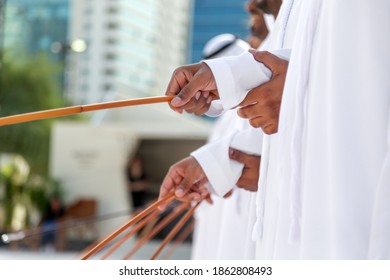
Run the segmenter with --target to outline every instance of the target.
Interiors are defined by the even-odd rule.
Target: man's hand
[[[208,180],[205,174],[196,159],[190,156],[178,162],[171,166],[167,174],[164,179],[160,188],[159,200],[163,197],[167,195],[170,191],[174,190],[177,198],[181,200],[198,200],[202,197],[206,197],[209,195],[209,191],[203,186]],[[165,203],[159,207],[160,210],[164,210],[166,206]]]
[[[246,97],[239,105],[238,115],[243,118],[249,119],[250,125],[256,128],[261,128],[265,134],[275,134],[278,130],[278,126],[280,109],[284,86],[288,65],[288,61],[281,59],[274,55],[268,52],[250,50],[256,60],[263,63],[265,65],[271,70],[272,74],[271,80],[249,91]]]
[[[238,187],[249,191],[256,192],[258,188],[259,173],[260,163],[260,156],[250,155],[242,152],[233,148],[229,148],[229,155],[230,159],[240,162],[244,164],[244,168],[242,173],[239,179],[236,184]]]
[[[219,98],[216,83],[211,70],[204,62],[198,63],[180,67],[175,70],[168,85],[165,96],[176,96],[170,103],[170,107],[181,114],[184,110],[189,113],[193,113],[197,115],[200,115],[208,111],[212,100]]]

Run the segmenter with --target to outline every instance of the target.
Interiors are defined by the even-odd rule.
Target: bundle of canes
[[[131,237],[138,232],[148,223],[157,217],[160,213],[158,206],[165,203],[169,206],[175,201],[174,193],[170,192],[167,196],[156,202],[135,216],[128,222],[108,236],[83,256],[82,255],[81,260],[85,260],[93,258],[102,250],[106,248],[107,252],[99,259],[106,259],[109,257]],[[199,200],[196,204],[190,207],[188,202],[181,202],[178,206],[174,208],[172,212],[154,226],[151,231],[137,241],[134,247],[122,259],[129,259],[144,245],[176,218],[187,209],[188,209],[187,213],[183,216],[165,238],[161,244],[154,253],[150,259],[152,260],[157,258],[157,257],[167,244],[176,236],[186,223],[192,216],[195,210],[203,200]],[[110,244],[123,233],[127,230],[130,230],[114,244]],[[189,234],[187,229],[183,231],[185,234]],[[183,234],[181,234],[177,240],[181,239]]]
[[[153,229],[148,235],[139,240],[129,253],[125,255],[124,259],[129,259],[144,245],[152,238],[171,222],[188,207],[188,203],[183,203],[175,208],[174,211],[167,216],[157,225]],[[165,247],[174,237],[178,235],[179,231],[185,226],[187,221],[192,217],[194,212],[203,200],[203,198],[191,207],[187,212],[169,233],[155,252],[150,259],[153,260],[157,258],[157,257]],[[188,235],[191,233],[188,228],[189,226],[192,232],[192,221],[176,239],[176,241],[174,245],[171,249],[169,254],[172,254],[173,250],[177,248],[184,240],[182,235]]]
[[[195,224],[195,222],[193,219],[188,225],[183,228],[182,232],[179,234],[178,235],[174,242],[172,248],[171,246],[167,252],[160,258],[164,259],[168,259],[172,256],[174,252],[187,238],[193,232]]]
[[[80,256],[83,256],[93,248],[103,241],[105,239],[99,239],[95,241],[94,241],[80,252]],[[133,218],[139,214],[144,210],[146,210],[142,207],[140,207],[137,209],[131,214],[130,219]],[[152,201],[145,206],[143,207],[148,207],[153,203],[157,201]],[[114,246],[112,247],[116,247],[116,248],[111,248],[112,252],[116,250],[116,249],[118,247],[122,244],[117,245],[119,246]],[[146,224],[149,222],[149,219],[145,219],[143,223]],[[129,237],[129,238],[136,233],[137,232],[132,232]],[[143,227],[140,224],[139,228]],[[133,229],[136,231],[139,229],[137,228],[138,229]],[[156,216],[154,213],[153,217]],[[157,212],[156,214],[158,214]]]

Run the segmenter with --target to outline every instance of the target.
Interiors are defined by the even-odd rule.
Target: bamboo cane
[[[148,235],[152,230],[158,221],[159,219],[159,217],[157,217],[153,219],[141,230],[140,229],[139,236],[137,237],[142,238]]]
[[[129,232],[117,242],[117,243],[110,247],[110,249],[101,257],[101,261],[106,259],[110,256],[125,242],[131,237],[144,227],[145,225],[156,218],[160,212],[157,208],[154,212],[147,217],[141,221]]]
[[[104,238],[97,240],[93,242],[81,251],[79,254],[81,256],[85,255],[88,252],[93,248],[98,245],[98,244],[104,240]],[[131,219],[133,218],[144,210],[145,209],[139,209],[132,213],[130,217]],[[157,201],[156,199],[153,203]]]
[[[184,225],[187,221],[188,219],[192,217],[193,214],[196,209],[204,199],[203,197],[202,199],[198,201],[196,205],[194,206],[188,211],[171,231],[164,240],[160,246],[155,252],[151,258],[151,260],[155,260],[159,254],[163,249],[178,232]]]
[[[156,226],[148,235],[138,241],[128,254],[126,254],[123,258],[125,260],[130,259],[138,250],[140,248],[145,244],[164,228],[166,226],[178,216],[186,209],[187,205],[187,203],[182,203],[182,204],[175,208],[174,211],[167,216],[159,223]]]
[[[133,218],[127,223],[107,237],[101,242],[81,258],[81,260],[85,260],[87,259],[96,253],[109,243],[111,241],[119,235],[128,228],[139,221],[143,218],[151,213],[156,209],[157,209],[159,205],[165,202],[170,203],[174,200],[174,192],[171,192],[163,198],[152,205]]]
[[[151,104],[155,103],[168,102],[174,97],[170,96],[158,96],[156,97],[150,97],[117,101],[101,103],[84,105],[80,105],[61,108],[40,111],[16,115],[5,117],[0,118],[0,126],[4,126],[19,123],[51,118],[64,116],[93,111],[100,110],[122,107],[138,105]]]
[[[174,252],[184,241],[193,231],[194,227],[194,221],[191,221],[183,230],[175,240],[172,246],[168,250],[162,257],[162,259],[169,259],[169,258]]]

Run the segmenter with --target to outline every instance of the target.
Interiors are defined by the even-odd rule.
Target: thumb
[[[180,107],[184,105],[190,101],[198,92],[208,91],[213,89],[208,88],[213,79],[212,73],[210,69],[206,64],[202,63],[196,71],[193,76],[188,79],[188,82],[181,90],[171,102],[171,105],[175,107]]]
[[[256,61],[263,63],[264,65],[270,69],[273,74],[278,73],[282,66],[284,67],[288,62],[271,53],[267,51],[258,51],[251,49],[248,51],[252,54]]]
[[[198,92],[198,87],[199,89],[197,78],[195,75],[181,90],[176,96],[172,99],[171,104],[173,107],[181,107],[188,103]]]
[[[203,170],[196,160],[194,159],[193,163],[193,167],[190,172],[187,173],[183,178],[183,179],[179,185],[176,189],[175,194],[178,197],[182,197],[189,192],[192,187],[194,184],[205,183],[205,177],[206,177],[203,171]]]
[[[182,181],[178,187],[177,187],[175,191],[175,195],[180,198],[184,196],[184,195],[188,193],[188,192],[191,188],[195,182],[195,179],[192,178],[192,176],[186,176],[188,177],[184,177]]]

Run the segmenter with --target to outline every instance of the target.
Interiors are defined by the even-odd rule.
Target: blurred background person
[[[144,165],[142,157],[138,153],[133,157],[132,157],[127,166],[127,170],[128,188],[130,199],[132,202],[134,210],[143,206],[150,200],[149,183],[146,174],[144,170]]]
[[[42,219],[41,226],[45,229],[47,229],[47,232],[43,233],[42,238],[42,245],[44,245],[46,250],[54,250],[54,246],[55,246],[57,242],[57,228],[61,219],[65,214],[65,208],[59,196],[53,195],[50,199],[48,206],[47,204],[47,209]]]

